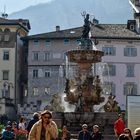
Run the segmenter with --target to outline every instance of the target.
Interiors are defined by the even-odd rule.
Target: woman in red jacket
[[[118,118],[115,122],[114,124],[114,128],[115,136],[118,137],[123,133],[125,128],[125,124],[122,118],[122,114],[120,114],[119,113]]]

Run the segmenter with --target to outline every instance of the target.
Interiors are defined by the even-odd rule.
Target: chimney
[[[60,26],[56,26],[56,31],[60,31]]]

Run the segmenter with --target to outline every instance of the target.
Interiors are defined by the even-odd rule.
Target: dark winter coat
[[[82,131],[80,131],[78,136],[78,140],[90,140],[90,134],[87,130],[85,133]]]
[[[102,138],[102,133],[101,132],[93,133],[92,131],[91,135],[90,140],[101,140]]]

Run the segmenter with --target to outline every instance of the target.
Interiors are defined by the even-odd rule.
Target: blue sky
[[[4,12],[4,8],[7,14],[11,14],[12,13],[23,9],[29,6],[35,5],[41,3],[43,3],[48,2],[53,0],[0,0],[0,13]]]

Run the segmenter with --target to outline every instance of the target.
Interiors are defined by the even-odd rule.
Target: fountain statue
[[[63,105],[62,107],[62,103],[61,96],[57,93],[53,95],[52,94],[52,98],[49,104],[48,104],[44,107],[44,111],[45,109],[55,112],[64,112],[65,109]]]
[[[105,113],[106,112],[120,112],[121,110],[119,106],[117,101],[115,100],[115,96],[111,95],[109,95],[108,100],[104,106]]]

